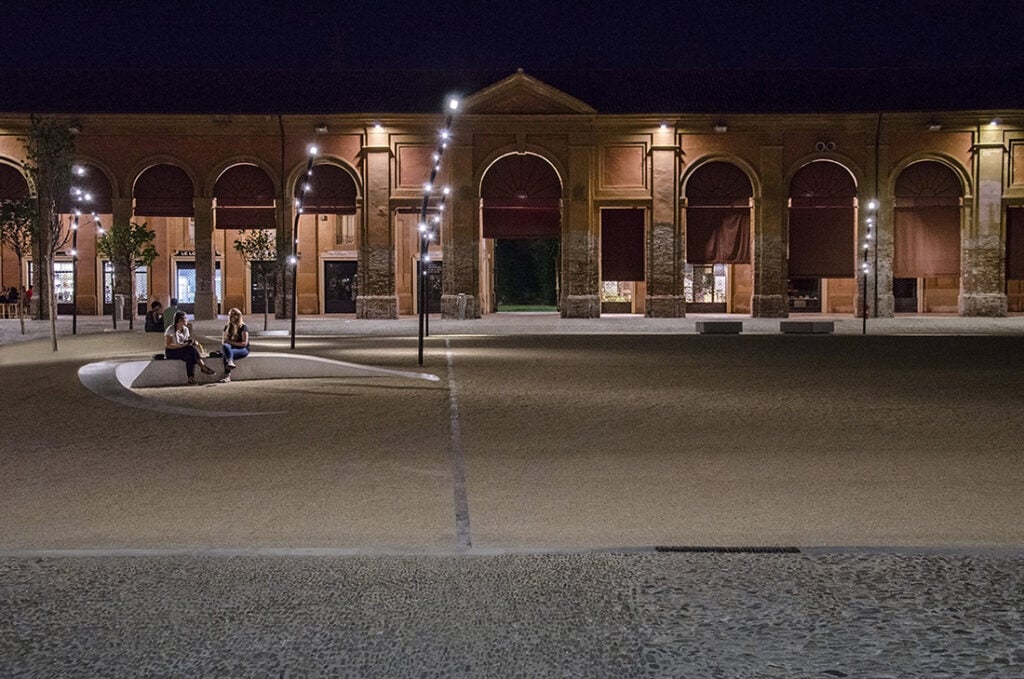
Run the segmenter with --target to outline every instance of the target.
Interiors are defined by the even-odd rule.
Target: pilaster
[[[959,314],[965,316],[1006,316],[1007,302],[1005,291],[1005,255],[1002,219],[1003,212],[1002,201],[1005,146],[1000,129],[985,126],[979,129],[974,151],[974,165],[976,193],[971,217],[962,232],[961,282],[959,304]]]
[[[679,175],[678,148],[673,145],[655,145],[651,151],[652,173],[652,198],[651,223],[647,241],[647,284],[646,317],[685,317],[685,299],[683,287],[684,255],[685,248],[679,223]]]
[[[787,190],[783,185],[783,147],[780,143],[761,146],[761,191],[755,205],[754,252],[754,275],[751,317],[778,318],[788,317],[788,268],[787,249],[788,239],[784,228]]]
[[[479,196],[473,180],[473,151],[471,143],[450,146],[445,155],[445,162],[450,169],[451,185],[454,200],[450,203],[448,223],[442,227],[442,248],[443,256],[441,308],[443,318],[454,319],[459,317],[459,296],[464,295],[465,302],[464,319],[480,319],[481,313],[478,297],[480,288],[480,249]]]
[[[593,218],[592,199],[593,148],[589,139],[584,143],[573,143],[569,149],[568,175],[565,182],[566,191],[563,195],[563,210],[565,221],[562,226],[562,286],[561,317],[566,318],[595,318],[600,316],[600,296],[598,239]]]
[[[369,132],[368,136],[369,144],[363,148],[363,169],[365,190],[361,221],[361,231],[358,269],[359,289],[356,301],[356,317],[363,319],[398,319],[398,301],[396,285],[394,230],[391,221],[394,215],[390,209],[390,149],[386,143],[375,143],[374,135],[383,135],[383,132]]]

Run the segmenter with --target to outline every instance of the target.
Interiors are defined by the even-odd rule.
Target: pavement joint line
[[[456,530],[456,542],[458,550],[467,550],[472,548],[469,510],[466,486],[465,463],[461,435],[461,430],[454,362],[454,356],[449,339],[445,338],[445,344],[449,398],[450,430],[450,450],[451,454]]]
[[[851,546],[805,547],[790,552],[747,551],[743,548],[702,549],[693,551],[665,552],[652,545],[646,546],[594,547],[590,548],[526,547],[496,547],[396,549],[378,548],[297,547],[216,548],[212,547],[180,548],[87,548],[65,549],[0,549],[0,559],[93,558],[157,558],[178,557],[199,558],[266,557],[294,558],[299,557],[357,558],[362,557],[407,557],[592,555],[600,554],[619,555],[659,554],[669,556],[729,556],[812,557],[839,555],[874,557],[893,556],[1024,558],[1024,547],[972,547],[968,546],[928,547],[906,546],[862,547]]]

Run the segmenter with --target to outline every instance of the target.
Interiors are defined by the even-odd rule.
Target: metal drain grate
[[[788,554],[801,553],[797,547],[789,546],[765,546],[733,547],[723,546],[719,547],[713,546],[655,546],[655,552],[689,553],[784,553]]]

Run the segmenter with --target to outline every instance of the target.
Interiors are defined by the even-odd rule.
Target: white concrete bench
[[[356,364],[301,354],[258,352],[236,361],[236,368],[231,371],[231,382],[249,380],[345,377],[398,377],[439,381],[439,377],[429,373],[409,372]],[[116,378],[126,388],[139,388],[169,386],[183,386],[188,383],[184,361],[171,359],[155,360],[122,361],[115,368]],[[204,375],[197,365],[195,377],[198,383],[213,383],[223,377],[223,363],[221,358],[206,358],[207,364],[218,372],[214,375]]]
[[[697,333],[702,334],[737,334],[742,333],[743,324],[742,321],[708,320],[696,321],[695,325]]]
[[[830,334],[834,332],[834,321],[780,321],[780,332],[787,334]]]

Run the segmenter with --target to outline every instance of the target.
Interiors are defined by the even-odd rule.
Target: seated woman
[[[242,317],[241,311],[237,308],[231,308],[228,313],[229,322],[224,329],[222,339],[222,352],[225,376],[219,382],[226,383],[231,382],[230,373],[236,366],[234,361],[245,357],[249,354],[249,330]]]
[[[147,312],[145,324],[145,332],[165,332],[162,307],[160,301],[154,300],[149,311]]]
[[[212,375],[216,372],[206,364],[186,324],[186,315],[184,311],[179,311],[175,313],[172,326],[165,331],[165,354],[167,358],[185,361],[188,384],[192,385],[196,384],[195,377],[195,365],[199,364],[203,373]]]

